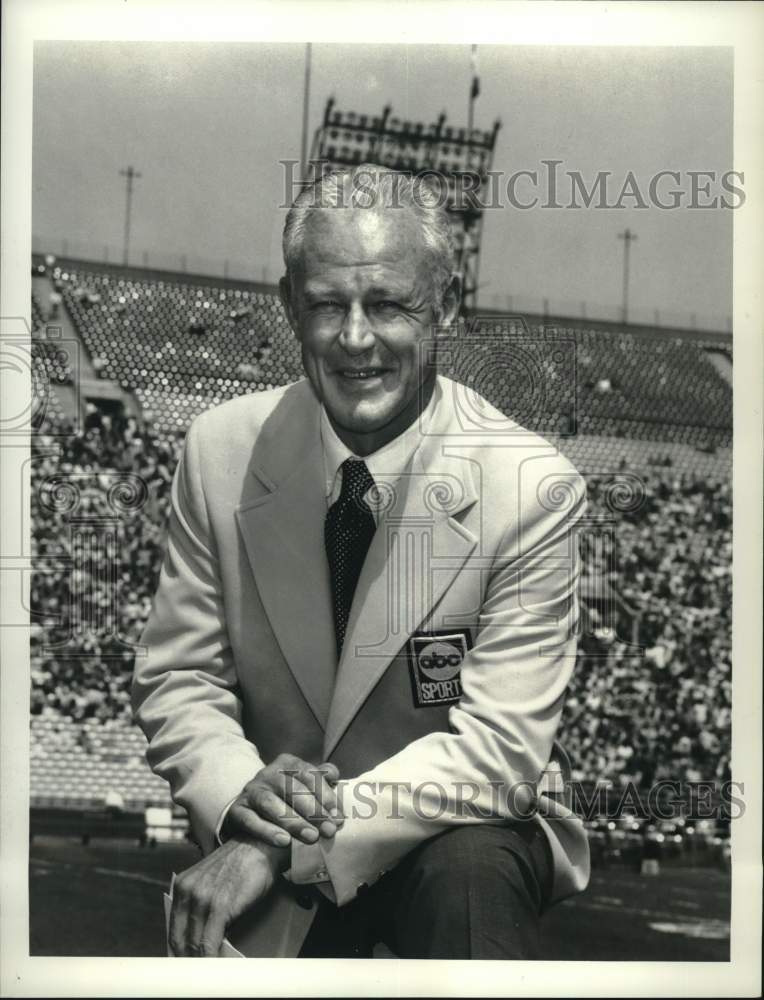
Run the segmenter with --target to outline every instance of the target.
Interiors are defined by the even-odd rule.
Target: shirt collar
[[[325,471],[325,494],[328,500],[340,491],[338,479],[342,464],[349,458],[362,458],[375,482],[385,481],[390,484],[398,479],[415,453],[427,431],[440,394],[440,387],[437,380],[429,402],[418,418],[401,434],[376,451],[364,457],[355,455],[338,436],[331,423],[325,409],[322,404],[320,425]]]

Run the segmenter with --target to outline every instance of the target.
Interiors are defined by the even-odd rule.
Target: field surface
[[[34,839],[30,854],[30,954],[40,956],[149,957],[165,955],[162,895],[172,871],[181,871],[199,858],[196,849],[186,844],[141,848],[131,843],[95,839],[86,847],[74,839],[41,836]],[[730,886],[728,874],[713,869],[669,868],[664,866],[658,876],[646,877],[622,867],[594,870],[588,891],[551,909],[542,920],[542,931],[549,960],[684,961],[727,961],[729,957]]]

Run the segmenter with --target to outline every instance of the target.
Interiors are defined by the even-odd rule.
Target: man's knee
[[[492,837],[488,836],[478,827],[460,827],[442,834],[425,843],[416,853],[411,865],[412,875],[421,884],[435,890],[448,887],[453,893],[459,887],[477,883],[490,876],[497,865],[496,850],[491,846]]]
[[[475,825],[455,828],[432,839],[417,850],[411,860],[410,874],[413,881],[418,887],[434,894],[440,905],[448,906],[451,900],[457,905],[465,892],[480,894],[481,890],[487,891],[498,883],[529,894],[535,904],[541,905],[545,873],[539,872],[530,845],[530,836],[506,826]]]
[[[542,900],[542,891],[529,844],[532,831],[524,829],[520,835],[508,826],[485,826],[460,827],[440,835],[419,848],[403,863],[396,910],[398,929],[403,932],[402,949],[411,948],[413,957],[458,957],[533,958],[538,953],[538,918]]]

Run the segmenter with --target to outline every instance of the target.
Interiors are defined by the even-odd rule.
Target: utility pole
[[[468,142],[471,142],[473,127],[474,129],[474,104],[480,92],[480,80],[477,62],[477,45],[471,45],[470,67],[471,71],[470,92],[468,107]]]
[[[123,250],[123,266],[127,266],[128,264],[130,233],[133,181],[141,177],[141,173],[137,171],[130,165],[126,169],[120,170],[120,175],[126,177],[126,205]]]
[[[628,321],[628,296],[629,274],[630,243],[636,240],[637,236],[627,227],[624,232],[618,234],[618,238],[624,240],[623,288],[622,295],[622,321],[625,325]]]
[[[310,91],[311,59],[311,42],[306,43],[306,54],[304,84],[303,113],[302,129],[301,152],[301,178],[305,183],[307,180],[307,156],[308,158],[307,146],[309,115]]]

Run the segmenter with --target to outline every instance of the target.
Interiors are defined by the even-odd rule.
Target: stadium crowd
[[[38,563],[31,583],[32,635],[32,714],[60,713],[79,721],[89,718],[130,720],[129,690],[135,646],[147,617],[162,560],[172,476],[182,445],[182,434],[158,436],[131,417],[109,416],[90,403],[84,425],[79,431],[66,421],[48,422],[33,439],[32,491],[33,557]],[[110,491],[121,483],[129,502],[114,503]],[[101,544],[101,548],[81,551],[83,540]],[[114,541],[108,537],[116,518],[117,529]],[[113,565],[113,576],[104,569]],[[145,491],[135,487],[145,483]]]
[[[631,781],[644,787],[663,779],[684,781],[729,780],[731,708],[731,494],[729,485],[664,472],[644,477],[633,508],[615,512],[615,531],[595,533],[601,550],[596,553],[590,535],[582,539],[585,571],[599,560],[609,594],[610,615],[595,606],[589,609],[589,627],[584,633],[563,720],[565,742],[578,779],[603,778],[621,784]],[[612,482],[589,476],[588,487],[591,509],[608,518],[613,517]]]
[[[565,708],[561,738],[572,761],[574,779],[648,784],[656,779],[725,780],[729,775],[731,700],[731,499],[729,487],[661,470],[643,480],[645,488],[627,510],[612,511],[612,480],[593,478],[589,480],[590,510],[614,521],[614,530],[583,539],[584,578],[597,571],[617,594],[615,628],[608,628],[608,610],[592,601],[580,643],[579,658]],[[129,690],[134,648],[147,616],[162,559],[173,471],[182,447],[182,433],[160,433],[130,416],[109,416],[91,405],[82,429],[46,421],[34,438],[32,476],[33,554],[38,563],[32,579],[32,714],[130,722]],[[91,548],[115,509],[108,501],[115,476],[139,477],[147,489],[118,510],[114,581],[101,570],[107,548]],[[84,533],[91,541],[72,563],[75,539]],[[632,642],[644,648],[638,656]]]

